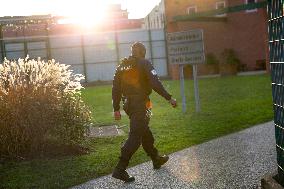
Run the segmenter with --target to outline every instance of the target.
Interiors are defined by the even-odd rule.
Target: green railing
[[[211,19],[207,17],[213,17],[217,15],[222,15],[222,14],[238,12],[248,10],[250,10],[262,8],[266,8],[267,4],[267,1],[263,1],[261,2],[253,3],[238,5],[239,6],[229,7],[221,9],[212,10],[204,12],[197,13],[189,15],[182,15],[174,16],[173,19],[175,21],[201,21],[205,18],[209,19],[209,20]],[[218,18],[210,18],[213,20],[211,21],[223,19],[225,18],[220,18],[216,17]]]
[[[278,169],[278,174],[276,178],[280,184],[284,185],[284,40],[284,28],[283,5],[283,0],[268,0],[268,9],[269,41],[270,64],[271,68],[272,90],[273,99],[274,115],[275,134],[276,142],[277,159]]]

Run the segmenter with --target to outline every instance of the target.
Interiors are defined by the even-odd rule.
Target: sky
[[[103,7],[107,4],[121,4],[123,9],[127,9],[129,13],[129,18],[142,18],[146,16],[150,12],[152,8],[160,2],[160,0],[1,0],[1,7],[0,16],[20,16],[41,14],[49,14],[69,16],[74,16],[83,14],[86,15],[93,15],[91,16],[102,14]]]

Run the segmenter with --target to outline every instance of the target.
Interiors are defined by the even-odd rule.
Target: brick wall
[[[234,49],[242,64],[245,64],[247,70],[256,70],[257,68],[256,61],[261,60],[268,59],[267,56],[268,48],[267,44],[268,36],[267,38],[266,9],[259,9],[255,12],[250,12],[242,11],[235,13],[228,13],[225,21],[195,21],[173,22],[173,16],[186,14],[186,8],[190,6],[197,6],[197,12],[202,12],[214,9],[216,9],[216,2],[220,2],[220,0],[166,0],[165,10],[167,22],[167,32],[172,32],[189,30],[194,29],[203,29],[204,31],[205,53],[213,53],[220,59],[222,51],[226,48],[230,48]],[[246,0],[225,0],[226,7],[235,6],[244,4]],[[177,79],[178,75],[177,66],[170,66],[171,69],[176,71],[170,71],[172,78]]]

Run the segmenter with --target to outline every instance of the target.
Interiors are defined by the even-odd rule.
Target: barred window
[[[187,11],[186,9],[187,14],[193,14],[197,12],[197,7],[195,6],[191,6],[187,7]]]
[[[245,0],[245,3],[248,4],[257,3],[257,0]],[[251,10],[246,10],[247,13],[254,12],[258,11],[256,10],[258,9],[249,9]]]
[[[216,2],[216,7],[217,11],[219,9],[224,9],[226,6],[225,1],[218,1],[220,2]],[[226,16],[225,12],[224,14],[219,14],[215,16],[220,17]]]

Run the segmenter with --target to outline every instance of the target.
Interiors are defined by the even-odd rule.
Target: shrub
[[[238,59],[236,54],[234,50],[232,49],[225,49],[222,53],[222,63],[229,64],[233,64],[238,65],[240,64],[240,60]]]
[[[87,125],[89,124],[91,119],[90,112],[88,108],[81,99],[80,90],[82,87],[80,82],[84,77],[79,74],[73,74],[72,70],[68,69],[69,66],[57,63],[53,60],[47,62],[40,60],[29,60],[27,58],[14,61],[4,60],[3,64],[0,64],[0,150],[0,154],[9,157],[23,157],[33,155],[43,151],[47,144],[52,143],[67,145],[77,145],[83,140]]]
[[[208,53],[206,56],[206,64],[213,65],[218,65],[219,63],[219,61],[216,56],[212,53]]]

